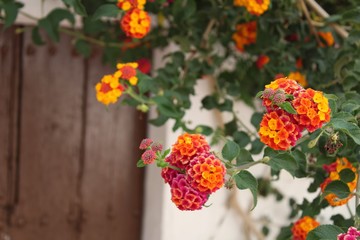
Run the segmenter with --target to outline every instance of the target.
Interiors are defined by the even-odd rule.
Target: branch
[[[328,19],[330,15],[314,0],[305,0],[310,7],[320,16],[326,19],[327,17]],[[344,38],[347,38],[349,34],[343,27],[337,24],[330,24],[339,35]]]
[[[306,18],[309,25],[310,29],[312,33],[315,37],[318,44],[319,45],[321,45],[322,44],[317,32],[317,31],[314,25],[313,24],[310,14],[305,4],[304,0],[300,0],[298,1],[303,12]]]

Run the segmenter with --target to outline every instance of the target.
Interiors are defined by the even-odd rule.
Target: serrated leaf
[[[236,131],[235,133],[234,131],[233,137],[234,141],[238,144],[240,148],[242,148],[246,146],[250,143],[251,140],[249,136],[246,132],[242,131]]]
[[[342,181],[338,180],[336,180],[331,182],[325,187],[323,195],[325,196],[331,193],[335,194],[339,199],[343,199],[348,197],[350,193],[350,191],[348,185]]]
[[[339,172],[340,180],[346,183],[352,182],[355,178],[356,176],[354,172],[350,169],[348,168],[346,168],[344,169]]]
[[[292,114],[296,114],[297,113],[295,109],[293,107],[290,102],[285,102],[281,104],[280,103],[280,107],[287,112]]]
[[[87,15],[86,9],[82,2],[80,1],[82,0],[62,0],[64,3],[68,5],[73,7],[75,11],[75,12],[84,17],[88,16]]]
[[[330,122],[336,130],[341,130],[353,139],[355,143],[360,144],[360,128],[356,125],[352,123],[344,121],[345,120],[339,119],[332,119]]]
[[[213,129],[211,127],[204,125],[200,125],[196,126],[195,130],[199,133],[204,134],[202,135],[208,136],[212,134],[213,133]]]
[[[44,43],[44,42],[41,37],[39,32],[39,28],[37,26],[33,28],[32,31],[32,42],[33,40],[34,44],[39,45],[43,45]]]
[[[58,42],[59,40],[59,36],[58,29],[54,28],[51,22],[48,18],[43,19],[39,20],[38,25],[46,31],[49,36],[53,41]]]
[[[249,163],[254,161],[250,152],[247,150],[243,148],[241,148],[239,152],[239,154],[236,161],[236,165],[239,166],[244,164]]]
[[[287,153],[279,153],[270,157],[270,161],[268,163],[271,167],[272,169],[276,171],[281,171],[279,170],[283,169],[287,171],[292,175],[294,176],[295,175],[295,171],[298,169],[298,165],[295,159],[291,154]]]
[[[137,167],[141,168],[146,166],[146,165],[141,158],[139,161],[138,159],[137,166]]]
[[[253,154],[257,154],[261,153],[262,150],[265,145],[263,145],[265,144],[261,142],[260,139],[255,139],[253,142],[252,140],[250,152]]]
[[[341,233],[343,233],[343,230],[340,228],[334,225],[321,225],[319,226],[308,233],[306,240],[337,240],[337,236]]]
[[[240,150],[239,146],[234,142],[230,140],[228,140],[224,146],[222,150],[222,154],[223,158],[229,161],[231,161],[236,158],[239,154]]]
[[[250,121],[253,126],[257,129],[258,129],[262,120],[264,114],[262,113],[256,112],[251,116],[251,120]]]
[[[77,40],[75,44],[75,47],[76,51],[82,55],[87,58],[88,57],[91,55],[91,45],[87,42],[83,40]]]
[[[260,91],[256,94],[255,98],[260,98],[262,96],[263,92],[264,91]]]
[[[4,24],[5,29],[11,26],[15,21],[17,17],[18,13],[19,5],[14,2],[7,2],[3,7],[5,13]]]
[[[253,210],[257,204],[257,196],[258,190],[257,192],[258,187],[258,183],[255,177],[249,172],[245,170],[241,170],[235,177],[235,181],[236,185],[240,190],[249,189],[251,192],[253,196],[254,204],[252,208]]]
[[[102,5],[98,8],[96,10],[92,17],[92,18],[94,21],[99,19],[102,17],[116,17],[119,13],[120,11],[118,7],[114,4],[106,4]]]

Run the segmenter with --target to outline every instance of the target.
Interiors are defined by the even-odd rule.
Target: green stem
[[[235,167],[234,170],[235,170],[233,175],[234,175],[238,174],[241,170],[244,170],[249,168],[255,165],[262,163],[267,163],[270,159],[270,158],[266,156],[260,160],[258,160],[253,162],[247,163],[238,167]]]
[[[130,96],[134,99],[141,103],[141,104],[154,105],[156,105],[154,104],[156,103],[151,100],[147,100],[142,97],[135,92],[131,87],[128,87],[124,93],[128,94]]]

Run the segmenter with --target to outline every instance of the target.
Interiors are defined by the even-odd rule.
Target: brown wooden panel
[[[20,36],[15,34],[14,27],[4,31],[0,25],[0,232],[7,231],[6,226],[14,199],[15,181],[14,182],[15,169],[17,125],[18,101],[19,66]]]
[[[118,104],[110,106],[108,111],[102,103],[96,102],[94,87],[104,74],[109,74],[113,72],[113,68],[101,67],[100,56],[98,55],[89,60],[88,67],[88,78],[87,123],[85,147],[85,162],[84,175],[82,187],[83,195],[83,205],[85,213],[85,220],[83,224],[83,229],[81,237],[82,240],[139,240],[141,233],[142,203],[143,179],[143,170],[136,169],[136,163],[139,158],[138,144],[145,135],[145,116],[139,113],[133,108]]]
[[[19,174],[19,201],[12,219],[13,228],[11,233],[14,240],[36,240],[41,239],[48,240],[69,240],[76,239],[77,219],[82,198],[77,195],[77,186],[80,170],[82,112],[83,98],[84,63],[82,58],[72,54],[72,47],[70,38],[63,35],[59,44],[52,44],[41,47],[33,46],[31,39],[31,32],[26,31],[24,35],[23,52],[22,94],[21,109]]]

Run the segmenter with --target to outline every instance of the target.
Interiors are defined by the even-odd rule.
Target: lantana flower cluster
[[[144,138],[140,144],[139,149],[144,150],[145,150],[143,154],[141,155],[141,159],[145,165],[148,165],[154,162],[158,156],[158,155],[163,149],[163,147],[161,143],[155,142],[151,139],[150,138],[146,138],[145,140]]]
[[[291,230],[292,234],[292,240],[306,240],[306,238],[309,232],[314,229],[320,225],[320,223],[316,221],[316,220],[309,216],[305,216],[295,222]]]
[[[264,12],[268,10],[270,4],[270,0],[234,0],[234,6],[236,6],[245,7],[247,11],[251,14],[259,16],[263,14]]]
[[[322,193],[330,182],[337,180],[340,180],[340,172],[345,169],[349,169],[353,172],[355,177],[354,178],[351,182],[347,182],[348,187],[350,192],[354,191],[356,187],[358,176],[356,168],[349,162],[347,158],[343,157],[344,158],[339,158],[333,163],[329,165],[324,165],[324,169],[328,172],[328,176],[325,180],[320,186]],[[330,193],[325,196],[325,198],[331,206],[340,206],[346,204],[353,196],[351,193],[347,198],[341,199],[335,194],[334,193]]]
[[[356,240],[360,238],[360,231],[359,231],[354,227],[349,227],[349,228],[347,232],[348,233],[342,233],[338,235],[337,239],[340,240]]]
[[[232,36],[232,38],[235,42],[235,44],[238,50],[242,52],[244,51],[244,46],[252,44],[256,42],[257,32],[257,25],[256,21],[252,21],[246,23],[238,24],[236,27],[236,31]]]
[[[119,98],[126,89],[128,85],[134,86],[137,85],[138,79],[136,75],[136,70],[138,66],[138,63],[132,62],[131,63],[117,64],[117,70],[114,74],[110,75],[106,75],[102,78],[100,82],[96,84],[95,88],[96,92],[96,97],[98,101],[106,105],[112,104],[117,102]]]
[[[199,210],[206,202],[210,194],[216,191],[222,187],[224,183],[224,177],[226,172],[223,164],[215,155],[210,152],[210,147],[203,135],[197,134],[190,134],[186,133],[179,136],[176,142],[172,147],[172,150],[170,155],[166,157],[165,161],[169,165],[163,169],[161,174],[165,182],[168,183],[171,189],[171,199],[180,210]]]
[[[148,13],[143,10],[146,0],[118,0],[117,6],[122,10],[126,11],[120,22],[120,25],[125,34],[129,37],[136,38],[142,38],[148,34],[150,30],[151,24],[151,19]]]
[[[292,146],[295,146],[297,140],[301,138],[303,130],[307,129],[310,133],[322,127],[322,125],[330,120],[330,111],[328,100],[321,91],[316,91],[310,88],[305,89],[294,80],[286,78],[279,78],[267,85],[261,95],[262,100],[267,112],[264,116],[260,124],[259,135],[262,142],[275,150],[286,150]]]

